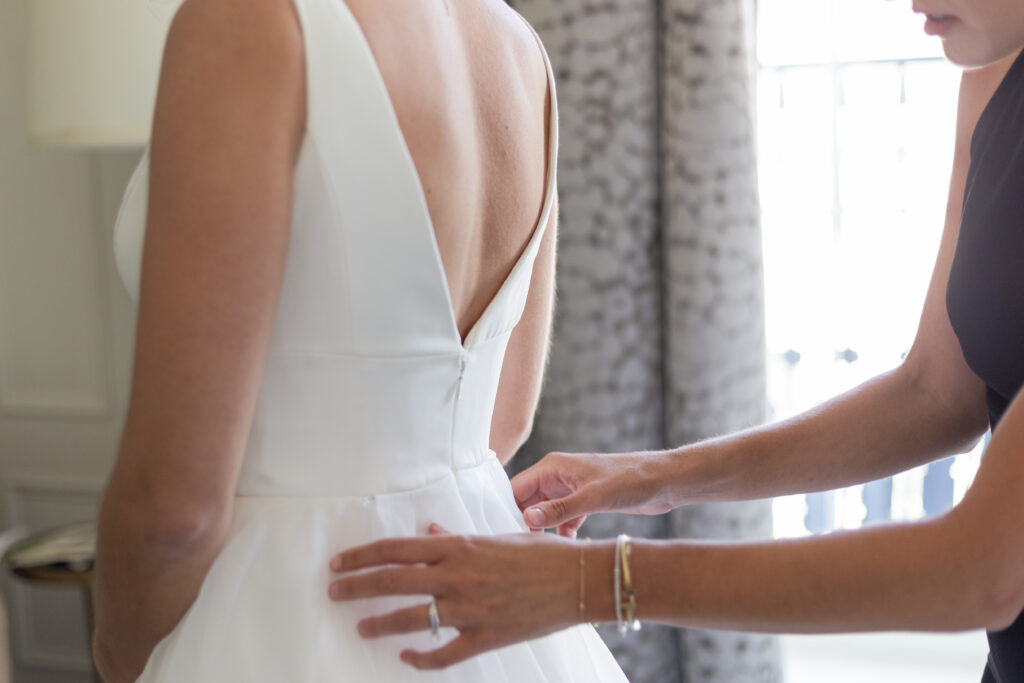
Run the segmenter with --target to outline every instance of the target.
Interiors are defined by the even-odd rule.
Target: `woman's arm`
[[[1012,62],[1013,55],[1005,61],[963,75],[959,99],[955,148],[943,235],[913,347],[903,364],[789,420],[678,448],[657,452],[613,454],[552,454],[512,480],[516,495],[532,527],[560,526],[560,532],[571,535],[587,513],[616,510],[656,513],[684,504],[760,498],[831,489],[881,478],[971,448],[988,428],[983,384],[966,364],[946,311],[945,294],[950,266],[958,235],[963,194],[970,157],[970,141],[977,119]]]
[[[963,501],[943,517],[916,523],[887,525],[802,539],[753,543],[700,543],[673,541],[633,541],[630,562],[639,619],[674,624],[746,631],[813,633],[898,630],[953,631],[981,628],[1000,630],[1011,624],[1024,607],[1024,511],[1019,494],[1024,482],[1024,392],[1014,400],[995,433],[974,482]],[[381,541],[340,553],[331,569],[345,573],[390,565],[386,569],[343,575],[332,583],[332,599],[347,600],[397,594],[434,595],[442,626],[456,626],[460,636],[431,652],[403,651],[402,660],[418,668],[441,668],[486,651],[539,636],[575,623],[614,620],[613,581],[614,541],[585,544],[537,533],[497,537],[436,536]],[[429,622],[424,605],[365,619],[357,628],[367,638],[424,630]]]
[[[882,526],[807,539],[746,544],[701,545],[641,542],[632,550],[637,594],[646,593],[648,617],[660,621],[718,628],[783,632],[825,632],[879,630],[955,631],[976,628],[999,630],[1012,624],[1024,606],[1024,508],[1019,503],[1024,481],[1024,393],[1014,400],[993,436],[974,481],[962,502],[943,517],[918,523]]]
[[[101,506],[96,566],[96,628],[93,645],[97,666],[107,682],[136,680],[156,643],[171,630],[192,603],[211,564],[221,548],[230,519],[232,499],[254,407],[281,286],[291,223],[293,171],[305,127],[305,69],[301,33],[292,3],[281,0],[186,0],[173,19],[165,46],[154,116],[149,191],[131,395],[120,447]]]

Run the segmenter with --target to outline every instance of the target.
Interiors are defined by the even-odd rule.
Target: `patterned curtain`
[[[558,81],[561,122],[559,184],[561,207],[557,312],[550,367],[532,437],[510,466],[517,472],[551,450],[588,451],[650,449],[686,443],[758,423],[764,418],[765,386],[761,245],[753,137],[752,12],[747,0],[509,0],[539,31],[550,55]],[[781,680],[777,642],[769,636],[649,626],[622,639],[611,625],[600,629],[633,683],[732,683]],[[755,502],[682,508],[662,517],[603,515],[590,519],[583,533],[595,538],[623,533],[650,538],[763,538],[771,534],[770,504]]]

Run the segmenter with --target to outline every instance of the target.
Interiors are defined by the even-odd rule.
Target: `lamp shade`
[[[150,136],[161,56],[170,22],[181,0],[29,0],[29,140],[33,145],[53,147],[131,147],[145,145]]]

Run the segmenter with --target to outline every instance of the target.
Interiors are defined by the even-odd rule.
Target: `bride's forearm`
[[[178,622],[195,599],[210,566],[223,545],[225,524],[217,523],[197,532],[169,531],[150,507],[127,494],[114,477],[105,495],[99,519],[95,580],[96,628],[92,645],[97,667],[107,683],[131,682],[138,677],[154,647]]]
[[[656,454],[658,464],[652,469],[655,485],[663,487],[670,505],[757,499],[797,493],[828,490],[881,478],[971,447],[982,432],[936,401],[905,368],[898,368],[874,378],[833,399],[788,420]]]

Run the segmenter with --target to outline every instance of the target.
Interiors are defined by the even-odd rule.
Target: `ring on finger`
[[[432,638],[436,641],[440,641],[440,634],[439,630],[440,626],[440,621],[438,613],[436,599],[432,595],[428,608],[428,613],[431,635]]]

